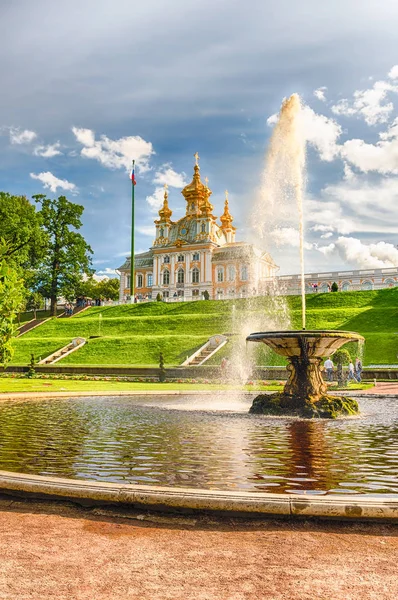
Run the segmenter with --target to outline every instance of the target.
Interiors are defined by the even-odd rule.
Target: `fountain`
[[[301,284],[302,316],[302,331],[280,331],[252,333],[246,339],[250,341],[264,343],[277,353],[287,359],[289,376],[283,392],[270,395],[260,394],[253,402],[250,412],[257,414],[290,414],[306,417],[336,418],[340,415],[352,415],[358,412],[358,403],[351,398],[328,395],[327,385],[323,379],[321,369],[322,358],[328,358],[343,345],[349,342],[363,342],[364,338],[356,333],[341,331],[306,331],[305,281],[304,270],[303,198],[305,159],[305,141],[301,127],[301,105],[299,96],[295,94],[284,101],[271,138],[267,156],[266,175],[272,203],[273,194],[285,200],[295,199],[298,208]]]

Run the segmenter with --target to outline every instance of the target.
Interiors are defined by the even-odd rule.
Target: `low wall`
[[[83,374],[87,375],[133,377],[158,377],[159,373],[158,367],[100,366],[65,366],[57,365],[39,365],[34,368],[37,373],[79,375]],[[216,366],[208,366],[204,365],[199,367],[171,367],[166,369],[166,377],[173,379],[212,379],[220,377],[220,368]],[[398,380],[398,368],[365,368],[362,373],[362,378],[364,381],[383,380]],[[252,374],[252,378],[256,380],[287,380],[287,370],[283,367],[257,367]],[[29,366],[10,366],[5,369],[0,368],[0,372],[17,373],[25,373],[29,371]]]

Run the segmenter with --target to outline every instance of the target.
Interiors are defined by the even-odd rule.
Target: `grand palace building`
[[[227,191],[223,211],[218,224],[210,198],[212,194],[207,181],[201,181],[197,154],[193,180],[181,191],[186,203],[186,215],[177,221],[172,221],[172,211],[169,207],[167,186],[165,186],[163,205],[159,211],[159,218],[155,220],[156,236],[152,246],[147,252],[135,255],[135,297],[138,301],[155,299],[159,295],[164,300],[197,300],[209,295],[210,299],[234,298],[264,294],[277,283],[282,294],[300,294],[300,275],[277,275],[278,268],[269,254],[249,243],[235,241],[236,230],[229,209]],[[310,273],[305,275],[307,293],[330,291],[332,284],[336,282],[340,291],[377,289],[398,286],[398,267],[318,273]],[[118,270],[120,274],[120,302],[130,300],[130,256],[126,260]]]
[[[172,212],[168,204],[167,185],[165,189],[163,205],[159,212],[159,218],[155,220],[156,236],[152,246],[148,252],[135,255],[135,295],[137,299],[155,299],[159,293],[164,300],[193,300],[202,298],[208,294],[211,299],[231,298],[257,294],[270,282],[274,280],[278,268],[270,256],[249,243],[235,241],[236,229],[233,224],[233,218],[229,211],[227,191],[223,212],[218,223],[210,199],[212,192],[208,186],[207,180],[203,183],[200,176],[200,169],[196,158],[193,179],[181,192],[185,200],[186,206],[186,215],[177,221],[172,221]],[[130,256],[118,270],[120,274],[120,301],[128,300],[130,294]]]

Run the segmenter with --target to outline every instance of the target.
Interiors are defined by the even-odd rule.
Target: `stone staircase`
[[[82,347],[86,342],[86,338],[74,338],[69,344],[60,349],[43,359],[37,364],[42,365],[51,365],[66,357],[68,355],[76,351]]]
[[[228,342],[228,338],[222,334],[218,334],[213,336],[198,350],[184,361],[181,366],[200,366],[204,363],[217,352]]]
[[[47,322],[50,318],[45,318],[43,319],[33,319],[25,323],[18,328],[18,330],[17,337],[18,337]]]

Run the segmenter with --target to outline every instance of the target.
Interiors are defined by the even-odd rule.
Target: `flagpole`
[[[130,281],[130,290],[131,302],[134,303],[134,296],[135,288],[134,281],[135,283],[134,276],[134,233],[135,227],[134,218],[134,211],[135,207],[134,196],[135,181],[134,177],[135,165],[135,159],[132,162],[132,172],[133,174],[131,179],[132,195],[132,210],[131,233],[131,248]]]

